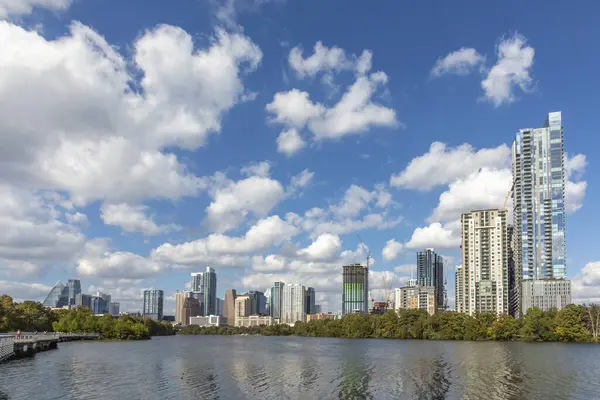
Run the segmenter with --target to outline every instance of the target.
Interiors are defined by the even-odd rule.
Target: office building
[[[368,297],[369,289],[368,278],[369,272],[368,268],[359,264],[343,265],[343,286],[342,309],[342,314],[355,313],[368,313]]]
[[[109,313],[110,305],[110,298],[111,297],[99,292],[95,295],[91,295],[91,310],[93,314],[98,315],[103,315]]]
[[[62,308],[69,305],[69,288],[58,281],[51,290],[43,302],[43,306],[53,308]]]
[[[322,312],[322,310],[321,305],[319,305],[315,304],[314,307],[313,314],[321,314]]]
[[[567,278],[566,266],[565,217],[565,177],[563,124],[561,112],[553,112],[548,114],[544,127],[521,129],[516,135],[512,148],[512,161],[513,183],[512,193],[513,205],[513,219],[515,230],[513,237],[513,251],[516,289],[513,301],[517,312],[526,313],[527,307],[523,300],[525,291],[544,284],[530,284],[527,280],[563,280]],[[562,289],[570,288],[570,284],[557,284],[550,282],[547,289],[540,292],[547,293],[558,286]]]
[[[163,290],[144,290],[143,295],[143,316],[158,321],[162,320],[163,315],[164,295]]]
[[[224,300],[220,298],[217,297],[216,300],[216,315],[221,316],[223,316],[224,310]]]
[[[315,289],[309,286],[306,290],[306,297],[305,306],[306,308],[305,313],[308,314],[312,314],[316,313],[315,308]]]
[[[271,316],[271,308],[270,310],[271,302],[271,287],[270,287],[266,289],[264,293],[265,295],[265,315]]]
[[[119,316],[120,314],[120,303],[118,302],[110,302],[109,309],[109,314],[113,316]]]
[[[455,271],[455,310],[458,312],[465,313],[464,305],[465,305],[463,297],[464,292],[463,279],[463,269],[462,265],[457,265]]]
[[[283,290],[285,286],[285,282],[274,282],[274,283],[271,289],[271,295],[270,308],[271,316],[280,323],[282,316],[282,310]]]
[[[522,294],[523,310],[527,310],[532,307],[537,307],[545,311],[552,309],[560,310],[571,303],[571,285],[569,280],[561,279],[555,280],[524,280],[522,287],[523,292]]]
[[[421,309],[426,311],[430,315],[435,314],[438,309],[437,298],[437,288],[430,286],[424,286],[416,284],[418,285],[399,288],[395,289],[395,297],[394,302],[396,311],[403,309]]]
[[[91,311],[92,307],[92,296],[87,294],[80,293],[76,295],[75,300],[75,307],[86,307],[90,309]]]
[[[192,279],[191,284],[191,291],[197,293],[202,293],[204,292],[203,279],[203,273],[201,272],[194,272],[190,274]]]
[[[82,292],[81,289],[81,285],[80,280],[74,279],[69,279],[67,283],[68,291],[68,305],[71,306],[75,306],[75,304],[76,296]]]
[[[436,293],[436,303],[439,308],[443,310],[444,300],[444,283],[443,258],[430,248],[417,253],[417,279],[418,285],[435,287]]]
[[[235,302],[237,295],[235,289],[229,289],[225,291],[224,306],[224,317],[226,318],[229,325],[235,325]]]
[[[197,325],[201,327],[206,327],[215,326],[217,327],[227,325],[226,318],[221,316],[215,315],[211,315],[209,316],[194,316],[189,318],[189,325]]]
[[[249,295],[245,294],[237,297],[235,301],[235,310],[234,325],[237,318],[250,316],[252,311],[252,299]]]
[[[252,301],[252,305],[250,315],[266,315],[266,298],[263,292],[257,291],[251,291],[247,293],[249,295]]]
[[[217,315],[216,289],[217,291],[217,277],[214,269],[210,267],[206,267],[206,270],[203,274],[203,281],[204,315]]]
[[[281,323],[286,323],[292,325],[296,323],[294,322],[300,321],[304,322],[306,318],[305,308],[306,294],[306,288],[300,284],[286,284],[283,289],[283,294]]]
[[[235,322],[235,326],[239,327],[243,327],[262,326],[260,325],[268,326],[274,324],[274,320],[271,316],[251,315],[252,316],[240,317],[236,318]]]
[[[491,312],[498,315],[509,313],[509,265],[510,245],[507,222],[507,210],[488,209],[463,213],[461,217],[462,241],[462,267],[457,269],[457,294],[458,303],[457,310],[472,315],[477,312]]]
[[[175,323],[184,326],[188,325],[191,317],[201,316],[201,311],[200,302],[197,294],[193,292],[189,291],[183,291],[179,290],[176,293]]]

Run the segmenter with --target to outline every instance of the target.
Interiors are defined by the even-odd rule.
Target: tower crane
[[[362,240],[358,234],[357,235],[357,236],[363,252],[366,258],[366,262],[367,274],[369,270],[370,260],[372,258],[370,248],[367,252],[367,248],[362,241]],[[374,299],[372,295],[370,290],[368,291],[371,302],[371,308],[373,308]]]

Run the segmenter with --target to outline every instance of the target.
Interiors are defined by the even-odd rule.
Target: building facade
[[[462,214],[461,221],[462,237],[461,241],[462,255],[462,267],[457,269],[457,310],[472,315],[477,312],[491,312],[498,315],[509,313],[509,267],[510,243],[507,224],[507,210],[488,209],[486,210],[478,210]]]
[[[274,322],[273,318],[270,316],[251,315],[251,316],[242,317],[236,318],[235,322],[235,326],[240,327],[248,327],[265,325],[266,326],[272,325]]]
[[[307,287],[306,290],[305,312],[307,315],[310,314],[316,313],[315,308],[315,289],[311,287]]]
[[[202,293],[204,292],[203,279],[203,273],[201,272],[194,272],[190,274],[192,279],[191,282],[191,291],[194,292],[198,293]]]
[[[566,280],[565,201],[564,137],[561,112],[549,113],[543,128],[522,129],[517,133],[512,148],[512,161],[513,183],[512,193],[513,205],[513,218],[515,229],[513,237],[513,249],[515,276],[515,308],[523,314],[527,309],[523,301],[528,280],[548,279]],[[571,284],[558,286],[568,288]]]
[[[62,308],[69,305],[69,288],[58,281],[54,286],[46,297],[42,304],[46,307],[55,308]]]
[[[246,294],[238,296],[235,301],[235,310],[234,323],[238,318],[250,316],[252,311],[252,300],[250,296]]]
[[[164,294],[162,290],[144,290],[143,295],[143,316],[158,321],[162,320],[163,316]]]
[[[437,289],[432,286],[424,286],[416,284],[418,285],[399,288],[395,289],[395,297],[394,302],[396,311],[403,309],[421,309],[426,311],[430,315],[435,314],[438,309],[437,298]]]
[[[560,310],[571,303],[571,282],[568,280],[540,280],[524,280],[522,286],[522,294],[523,310],[527,310],[532,307],[537,307],[545,311],[552,309]]]
[[[203,274],[204,315],[216,315],[217,313],[216,290],[217,292],[217,277],[216,273],[214,269],[210,267],[206,267],[206,270]]]
[[[286,284],[283,290],[283,294],[281,323],[293,324],[298,321],[304,322],[306,319],[306,314],[305,312],[306,308],[305,304],[306,300],[306,288],[300,284]]]
[[[119,316],[120,314],[120,303],[118,302],[110,302],[109,314],[113,316]]]
[[[336,314],[329,314],[323,313],[317,312],[319,313],[308,314],[306,317],[306,321],[308,322],[316,320],[320,320],[327,319],[335,320],[336,318]]]
[[[197,325],[201,327],[220,326],[228,325],[227,324],[226,318],[221,316],[215,315],[208,316],[193,316],[189,318],[189,325]]]
[[[189,291],[183,291],[179,290],[176,293],[175,323],[184,326],[188,325],[191,317],[201,316],[201,311],[200,302],[198,296],[195,292]]]
[[[225,293],[224,304],[224,311],[223,315],[227,320],[228,325],[235,325],[235,303],[237,294],[235,289],[227,289]]]
[[[417,253],[417,281],[419,285],[435,287],[436,291],[436,303],[438,306],[443,308],[444,300],[444,273],[443,258],[430,248]]]
[[[271,291],[271,295],[270,308],[271,316],[278,321],[280,321],[282,317],[282,311],[283,291],[285,286],[285,282],[274,282]]]
[[[257,291],[249,291],[248,294],[250,297],[252,302],[250,315],[266,315],[266,298],[263,292]]]
[[[75,302],[75,307],[86,307],[90,309],[91,311],[92,307],[91,300],[92,300],[92,296],[87,294],[80,293],[76,295]]]
[[[368,278],[369,272],[368,268],[359,264],[343,265],[343,286],[342,309],[342,314],[357,313],[368,313],[368,297],[369,289]]]
[[[463,296],[464,292],[463,279],[463,265],[458,265],[455,269],[455,308],[457,312],[465,313]]]
[[[68,305],[71,306],[75,306],[76,299],[77,295],[82,293],[80,280],[74,279],[69,279],[67,283],[68,291]]]

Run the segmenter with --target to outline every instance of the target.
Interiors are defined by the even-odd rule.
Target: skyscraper
[[[444,283],[443,258],[437,254],[432,248],[417,253],[417,281],[420,286],[431,286],[436,288],[436,304],[438,308],[443,308],[444,300]]]
[[[73,306],[75,305],[75,302],[77,295],[81,293],[81,285],[80,280],[74,279],[69,279],[67,284],[68,290],[68,305]]]
[[[368,276],[369,272],[368,268],[359,264],[352,264],[350,265],[343,266],[343,286],[342,309],[342,313],[345,314],[359,312],[368,313],[368,295],[369,291]]]
[[[300,284],[286,284],[283,289],[282,313],[281,322],[284,323],[293,324],[298,321],[305,321],[306,319],[305,305],[306,297],[306,288]]]
[[[522,129],[517,133],[512,148],[513,192],[513,219],[515,228],[513,253],[514,257],[516,309],[523,313],[527,312],[522,301],[523,293],[533,293],[532,280],[566,279],[565,210],[564,196],[565,191],[564,144],[561,112],[549,113],[543,128],[534,128]],[[560,288],[569,288],[568,296],[570,301],[570,285],[561,285]],[[539,289],[538,293],[548,293],[548,291]],[[537,283],[538,288],[545,284]]]
[[[204,316],[217,315],[216,293],[217,287],[217,277],[214,269],[210,267],[206,267],[206,271],[202,274],[203,278],[202,277],[204,292],[203,290],[204,298]]]
[[[462,237],[462,266],[456,271],[457,303],[457,310],[472,315],[477,312],[492,312],[499,315],[508,313],[509,307],[509,251],[510,243],[508,235],[506,210],[488,209],[463,213],[461,217]]]
[[[315,313],[315,289],[309,286],[306,290],[306,299],[305,303],[306,303],[305,307],[306,307],[305,313],[307,314],[311,314]]]
[[[68,286],[63,285],[59,280],[51,290],[43,302],[43,306],[53,308],[62,308],[65,306],[69,305],[69,290]]]
[[[191,275],[192,279],[191,284],[191,291],[197,293],[202,293],[204,292],[203,283],[203,273],[201,272],[195,272],[191,273]]]
[[[282,282],[274,282],[274,283],[271,289],[271,302],[270,304],[271,316],[275,319],[280,321],[282,317],[282,311],[283,289],[286,283]]]
[[[237,296],[235,289],[227,289],[225,293],[224,304],[224,316],[228,325],[233,326],[235,325],[235,301]]]
[[[189,325],[189,321],[190,317],[199,316],[201,312],[200,303],[197,297],[194,292],[188,291],[184,291],[178,290],[176,293],[176,299],[175,322],[180,325],[185,326]]]
[[[163,314],[164,294],[162,290],[144,290],[143,295],[143,316],[158,321],[162,320]]]

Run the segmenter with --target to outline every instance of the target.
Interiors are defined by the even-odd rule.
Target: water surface
[[[600,345],[585,344],[424,341],[274,337],[179,336],[154,338],[150,341],[134,342],[83,342],[61,343],[58,350],[37,354],[35,358],[15,361],[0,365],[0,399],[288,399],[583,399],[600,399]]]

